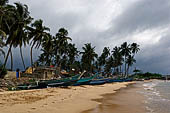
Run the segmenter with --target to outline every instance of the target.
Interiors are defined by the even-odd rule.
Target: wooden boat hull
[[[91,85],[101,85],[106,83],[106,81],[104,80],[93,80],[88,84]]]

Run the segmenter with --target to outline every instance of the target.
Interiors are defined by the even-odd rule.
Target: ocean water
[[[143,84],[143,88],[145,89],[140,92],[141,93],[146,97],[145,102],[145,106],[148,112],[149,113],[170,113],[170,81],[164,81],[158,80],[154,80],[154,81],[146,83]]]

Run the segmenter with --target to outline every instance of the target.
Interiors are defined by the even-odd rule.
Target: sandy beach
[[[101,95],[108,94],[112,94],[116,92],[116,90],[127,87],[127,85],[136,83],[134,82],[126,82],[124,83],[118,83],[108,84],[93,86],[87,86],[89,85],[83,86],[74,86],[66,88],[51,88],[35,90],[14,91],[10,91],[0,92],[0,113],[79,113],[86,110],[95,108],[98,105],[102,103],[95,101],[92,100],[95,99],[100,99],[104,97]]]
[[[102,99],[98,99],[95,101],[102,103],[98,105],[96,105],[98,106],[92,109],[88,110],[87,110],[81,113],[147,113],[147,110],[145,106],[145,100],[146,100],[144,96],[140,93],[143,89],[143,86],[142,86],[144,82],[138,82],[137,84],[129,85],[125,88],[123,88],[119,89],[116,93],[112,94],[107,94],[102,96],[104,97]]]

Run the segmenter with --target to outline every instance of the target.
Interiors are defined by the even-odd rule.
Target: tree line
[[[15,3],[12,5],[8,4],[8,0],[1,0],[0,7],[0,55],[3,55],[4,62],[1,67],[1,70],[5,69],[8,58],[11,57],[11,70],[13,70],[13,65],[12,48],[19,48],[23,66],[25,70],[26,68],[23,56],[22,50],[23,46],[30,45],[31,48],[30,53],[30,59],[32,68],[35,63],[39,65],[48,66],[53,65],[65,70],[71,71],[73,68],[79,71],[86,70],[89,72],[103,71],[109,74],[113,72],[117,74],[123,74],[124,76],[128,75],[129,69],[136,61],[135,58],[136,53],[140,50],[138,44],[136,43],[129,44],[125,42],[119,47],[114,47],[111,51],[109,47],[104,47],[102,54],[99,56],[95,51],[95,47],[90,43],[84,44],[80,52],[76,47],[76,45],[71,42],[72,38],[68,36],[68,31],[64,28],[60,28],[57,32],[55,36],[50,34],[50,28],[43,25],[43,20],[39,19],[40,20],[34,20],[30,15],[27,5],[19,3]],[[37,61],[33,61],[33,49],[41,48],[42,53],[39,57]],[[6,54],[2,47],[8,47],[8,52],[7,50]]]

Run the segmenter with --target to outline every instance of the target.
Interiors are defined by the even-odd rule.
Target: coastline
[[[15,91],[12,91],[0,92],[0,113],[27,113],[44,113],[48,112],[53,113],[59,112],[57,113],[68,113],[66,112],[73,113],[78,113],[82,112],[86,110],[95,108],[98,105],[102,103],[93,100],[96,99],[102,99],[103,95],[116,93],[118,89],[124,88],[131,84],[135,84],[135,82],[121,82],[123,83],[118,83],[108,84],[93,86],[74,86],[67,88],[51,88],[36,90]]]
[[[96,107],[92,109],[86,110],[80,113],[113,113],[111,112],[118,113],[145,113],[149,110],[146,109],[145,102],[146,98],[140,93],[143,89],[142,85],[146,82],[148,82],[150,81],[147,81],[143,82],[138,82],[135,84],[129,85],[125,88],[122,88],[118,89],[116,93],[110,94],[105,94],[102,99],[96,99],[95,101],[102,103],[96,106],[98,107]]]

